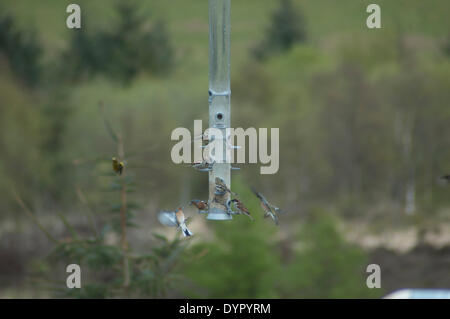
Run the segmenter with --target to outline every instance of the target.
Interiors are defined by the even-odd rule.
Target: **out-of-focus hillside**
[[[426,271],[438,265],[447,265],[448,237],[444,232],[450,220],[450,187],[437,179],[450,171],[450,41],[449,2],[445,0],[378,0],[382,10],[382,29],[370,31],[365,25],[367,5],[373,1],[339,0],[292,0],[305,38],[261,60],[253,54],[260,44],[269,43],[273,15],[279,8],[279,1],[269,0],[232,1],[232,46],[231,51],[232,127],[280,127],[280,171],[275,175],[259,175],[259,164],[242,165],[240,171],[233,172],[232,185],[244,193],[254,185],[288,212],[269,238],[261,238],[258,231],[269,231],[263,220],[257,220],[248,236],[251,243],[261,242],[268,252],[238,243],[239,232],[251,226],[239,221],[234,228],[204,221],[189,208],[187,212],[195,217],[192,226],[196,235],[192,251],[202,256],[204,251],[213,251],[200,262],[186,265],[186,274],[192,286],[168,296],[232,297],[231,285],[242,281],[243,276],[223,270],[224,276],[216,279],[207,270],[230,260],[230,265],[246,260],[265,278],[261,286],[243,285],[235,293],[241,297],[379,297],[362,289],[351,274],[363,279],[365,263],[390,255],[382,250],[386,247],[394,249],[399,265],[403,265],[399,250],[416,252],[414,247],[426,244],[443,246],[441,254],[429,250],[434,262],[423,266]],[[133,210],[138,228],[129,229],[130,242],[142,252],[156,244],[150,234],[155,230],[173,236],[174,231],[162,229],[154,216],[159,209],[187,206],[189,199],[207,197],[207,179],[205,175],[171,161],[171,131],[178,126],[193,129],[194,119],[208,120],[208,4],[200,0],[136,1],[136,12],[120,14],[114,1],[77,1],[82,9],[82,30],[70,30],[65,26],[67,1],[24,1],[3,0],[0,5],[0,16],[9,15],[13,21],[12,29],[0,23],[0,147],[2,155],[0,159],[0,258],[6,274],[19,274],[7,283],[12,295],[26,296],[43,293],[15,290],[14,282],[23,280],[25,274],[39,275],[50,267],[43,259],[52,246],[32,224],[17,202],[16,193],[58,238],[67,238],[68,232],[55,217],[56,212],[64,212],[82,234],[89,234],[86,210],[94,211],[101,226],[110,218],[108,210],[115,197],[105,191],[110,183],[110,159],[118,153],[117,145],[110,137],[105,121],[123,138],[127,174],[133,178],[133,199],[140,203]],[[349,267],[337,254],[330,257],[340,280],[350,282],[341,289],[325,285],[313,291],[312,287],[329,279],[328,269],[317,267],[328,259],[319,250],[341,251],[349,261]],[[436,287],[441,271],[433,278],[422,282],[411,274],[413,284]],[[388,289],[407,285],[408,277],[398,281],[390,274]],[[274,279],[281,266],[287,272],[280,284]],[[318,244],[313,250],[302,251],[302,242]],[[261,218],[257,204],[251,203],[252,213]],[[316,267],[320,269],[309,279],[307,273]],[[230,246],[237,251],[235,260],[229,253]],[[302,264],[302,258],[311,258],[311,263]],[[391,264],[394,274],[402,268]],[[313,230],[302,238],[304,228]],[[80,189],[86,200],[80,200]],[[244,197],[251,202],[251,193]],[[289,281],[298,274],[298,281]]]

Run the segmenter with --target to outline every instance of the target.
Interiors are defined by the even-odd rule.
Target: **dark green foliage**
[[[141,72],[145,72],[156,75],[161,75],[169,71],[173,61],[173,54],[165,24],[161,21],[155,22],[149,27],[144,17],[139,14],[139,7],[136,2],[120,1],[116,8],[118,20],[112,29],[87,32],[83,29],[74,33],[69,49],[64,55],[64,59],[72,61],[69,66],[64,65],[72,78],[82,78],[86,76],[102,75],[127,84]]]
[[[74,263],[81,265],[85,265],[90,268],[96,270],[114,269],[115,265],[119,264],[122,256],[120,251],[117,247],[103,244],[101,241],[93,239],[89,239],[85,240],[70,240],[66,243],[62,243],[55,247],[49,257],[51,261],[65,260],[69,261],[70,260]]]
[[[289,50],[295,43],[301,43],[306,41],[306,24],[303,16],[294,6],[291,0],[281,0],[279,8],[273,13],[271,24],[266,32],[266,36],[263,40],[257,47],[253,49],[253,54],[256,59],[263,60],[275,54]]]
[[[140,254],[134,254],[130,256],[130,266],[131,272],[130,283],[128,287],[123,287],[122,272],[123,251],[117,246],[104,243],[104,238],[62,242],[57,245],[49,256],[48,261],[53,265],[52,269],[64,268],[64,265],[77,264],[81,266],[83,279],[81,289],[67,289],[62,282],[54,291],[57,296],[62,296],[78,298],[111,298],[115,297],[154,298],[168,297],[178,290],[178,286],[185,281],[184,277],[178,274],[178,263],[186,248],[186,243],[178,237],[170,241],[162,235],[154,234],[156,241],[148,253]]]
[[[162,75],[165,72],[170,71],[173,63],[174,55],[173,50],[170,44],[169,39],[169,35],[166,23],[160,20],[153,25],[152,32],[148,33],[148,38],[144,41],[143,46],[144,46],[143,51],[148,53],[147,57],[142,59],[142,68],[152,70],[156,74]]]
[[[174,240],[169,240],[164,236],[157,234],[153,234],[158,243],[153,246],[150,253],[137,256],[134,260],[134,268],[131,283],[131,288],[136,290],[142,296],[159,298],[173,296],[174,292],[179,290],[179,286],[184,284],[185,280],[184,275],[179,274],[177,268],[181,261],[182,256],[190,256],[186,253],[187,243],[177,236]]]
[[[383,293],[378,289],[369,289],[366,285],[366,279],[368,275],[365,271],[368,264],[366,255],[362,249],[346,242],[338,230],[336,220],[321,212],[315,212],[312,219],[303,225],[299,233],[296,250],[293,259],[280,274],[280,284],[284,297],[297,298],[357,298],[380,297]]]
[[[40,146],[41,154],[46,160],[46,177],[50,176],[54,178],[42,178],[42,186],[45,186],[46,191],[53,199],[58,201],[63,199],[69,186],[66,181],[72,179],[72,171],[67,164],[71,159],[67,157],[65,142],[67,126],[73,113],[73,108],[66,103],[68,93],[60,92],[56,89],[41,108],[40,113],[43,119],[43,125],[45,129],[42,133],[42,142]]]
[[[36,34],[30,31],[26,31],[18,30],[12,16],[7,14],[0,15],[0,54],[4,54],[7,58],[15,74],[27,84],[31,86],[36,85],[39,80],[41,73],[41,69],[40,60],[42,52],[41,46],[36,36]]]
[[[192,255],[199,259],[185,266],[188,276],[193,283],[188,296],[204,298],[272,298],[276,297],[297,298],[328,298],[379,297],[382,292],[367,289],[366,282],[367,255],[363,250],[347,242],[337,228],[337,220],[321,212],[313,212],[311,217],[301,225],[300,235],[281,242],[276,239],[279,228],[269,219],[263,219],[263,213],[256,198],[239,182],[233,181],[233,190],[237,191],[255,218],[254,223],[242,216],[237,216],[230,222],[213,225],[215,233],[215,241],[198,244],[192,247]],[[288,214],[282,214],[280,224],[287,224],[296,211],[292,211]]]
[[[67,289],[65,290],[65,294],[63,295],[71,298],[86,299],[103,299],[109,297],[108,291],[106,286],[101,284],[88,284],[90,285],[86,285],[80,289],[73,289],[68,292],[67,293]]]
[[[199,255],[198,260],[186,265],[187,276],[193,283],[192,296],[206,298],[269,298],[276,297],[275,282],[279,274],[280,260],[279,254],[275,247],[273,239],[276,228],[269,220],[263,220],[257,199],[242,182],[233,181],[233,190],[239,193],[242,200],[256,219],[253,223],[245,216],[236,216],[232,221],[216,223],[210,222],[215,231],[215,241],[208,243],[202,243],[193,247],[193,255]]]
[[[37,198],[36,192],[40,191],[40,182],[48,177],[46,171],[48,167],[44,161],[40,147],[43,140],[42,132],[46,129],[41,122],[43,118],[39,108],[39,104],[33,91],[23,86],[17,78],[7,61],[0,56],[0,136],[0,147],[1,151],[0,164],[0,190],[5,216],[10,213],[17,212],[17,204],[13,204],[12,190],[18,191],[26,202]]]
[[[56,241],[55,246],[48,259],[56,268],[75,263],[83,269],[83,283],[81,289],[67,289],[59,284],[55,290],[56,295],[80,298],[143,297],[165,297],[177,291],[177,287],[185,279],[177,274],[177,267],[188,243],[177,237],[169,241],[165,236],[154,234],[156,243],[152,245],[150,251],[142,254],[133,251],[128,241],[127,232],[131,227],[137,227],[133,222],[136,210],[141,206],[132,199],[134,191],[129,189],[129,186],[135,185],[132,173],[126,165],[121,174],[113,173],[111,161],[107,160],[109,165],[100,165],[101,170],[108,169],[101,173],[102,178],[107,178],[109,185],[104,190],[105,204],[110,213],[105,218],[100,216],[91,217],[91,228],[92,236],[80,236],[63,214],[58,214],[62,222],[70,233],[70,237]],[[111,138],[115,143],[121,160],[125,160],[123,152],[124,147],[122,137],[110,123],[104,113],[104,122]],[[118,243],[109,243],[107,239],[108,234],[120,239]],[[99,220],[103,221],[102,231],[98,232],[97,225]],[[105,164],[101,160],[99,164]]]

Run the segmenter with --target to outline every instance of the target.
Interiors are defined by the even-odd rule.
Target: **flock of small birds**
[[[221,178],[217,177],[215,181],[216,183],[216,195],[223,195],[228,192],[233,198],[225,204],[228,214],[233,215],[244,215],[248,217],[253,221],[254,219],[248,209],[241,200],[237,198],[238,194],[230,190],[226,184]],[[187,227],[186,222],[190,219],[185,217],[182,206],[174,211],[161,210],[158,215],[158,219],[163,226],[176,227],[181,230],[182,234],[186,237],[194,235]],[[281,209],[273,205],[259,192],[253,189],[252,188],[253,193],[257,196],[260,201],[264,214],[264,218],[271,218],[278,226],[278,214],[283,213]],[[195,206],[200,214],[208,213],[209,207],[209,203],[203,200],[194,199],[190,201],[189,205]]]
[[[218,197],[229,193],[232,198],[223,205],[227,208],[227,213],[231,215],[244,215],[248,217],[253,221],[254,219],[248,209],[240,199],[238,199],[239,195],[230,190],[223,179],[216,177],[215,182],[215,201]],[[158,219],[161,224],[168,227],[177,227],[182,233],[184,237],[188,237],[194,234],[188,229],[187,224],[189,217],[185,217],[183,210],[183,207],[180,207],[174,211],[161,210],[158,214]],[[276,223],[274,224],[279,225],[278,218],[278,214],[283,213],[281,209],[273,205],[260,193],[253,189],[252,188],[253,193],[257,196],[260,201],[261,206],[264,212],[264,219],[269,217]],[[200,214],[204,214],[208,213],[209,207],[209,203],[203,200],[194,199],[190,201],[189,205],[195,206]],[[121,175],[124,169],[125,165],[123,161],[119,161],[116,157],[112,157],[112,166],[113,170],[116,174]],[[194,164],[191,166],[198,170],[211,170],[213,163],[202,163]]]
[[[231,195],[232,199],[225,203],[228,214],[233,215],[244,215],[248,217],[253,221],[254,219],[249,211],[242,201],[238,199],[239,195],[230,190],[223,179],[216,177],[215,182],[215,196],[222,196],[228,193]],[[158,213],[158,219],[163,226],[172,227],[177,227],[186,238],[194,234],[188,229],[186,222],[191,218],[185,217],[182,206],[180,207],[174,211],[169,211],[163,210]],[[285,213],[279,207],[275,206],[268,201],[264,195],[252,188],[253,193],[255,194],[260,201],[261,208],[264,212],[264,218],[270,218],[274,221],[276,225],[279,225],[279,214]],[[190,201],[189,205],[195,206],[200,214],[204,214],[208,213],[209,207],[209,203],[203,200],[194,199]],[[115,173],[121,175],[125,166],[123,161],[119,161],[116,157],[112,157],[112,167]],[[213,163],[202,162],[204,163],[195,163],[191,166],[198,170],[205,171],[211,170]],[[440,177],[440,180],[450,185],[450,174]]]

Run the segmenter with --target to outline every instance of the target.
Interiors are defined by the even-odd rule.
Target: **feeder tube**
[[[231,183],[230,171],[231,167],[230,158],[226,156],[228,150],[227,143],[226,128],[230,128],[230,96],[231,96],[230,83],[230,0],[209,0],[209,23],[210,27],[209,42],[209,127],[220,130],[224,138],[222,141],[222,150],[221,154],[215,154],[216,162],[209,174],[209,200],[210,206],[209,213],[207,218],[213,220],[227,220],[232,219],[223,203],[219,203],[215,201],[215,178],[219,177],[223,179],[228,187],[231,189]],[[228,192],[221,199],[226,203],[230,198]]]

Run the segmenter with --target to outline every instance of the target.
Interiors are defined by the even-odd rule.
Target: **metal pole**
[[[230,85],[230,0],[209,0],[209,23],[210,27],[209,44],[209,127],[220,130],[224,138],[223,143],[223,153],[215,155],[222,158],[222,163],[215,163],[209,173],[209,213],[207,218],[211,220],[227,220],[232,219],[224,205],[230,198],[228,193],[219,198],[219,202],[217,202],[218,197],[215,193],[215,181],[216,177],[222,178],[225,182],[227,186],[231,189],[231,179],[230,174],[231,164],[226,160],[227,144],[226,128],[230,127],[230,98],[231,94]]]

